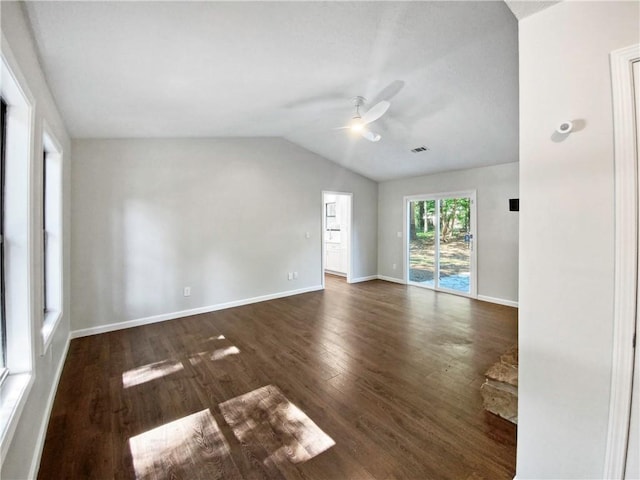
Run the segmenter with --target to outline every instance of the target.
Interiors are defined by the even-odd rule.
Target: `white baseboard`
[[[382,275],[377,275],[377,277],[378,279],[390,282],[401,284],[406,284],[406,282],[404,280],[393,277],[386,276]]]
[[[481,295],[477,295],[477,300],[513,307],[518,308],[518,302],[499,298]],[[377,275],[378,279],[390,282],[401,284],[406,284],[406,281],[396,278],[383,275]]]
[[[170,320],[183,317],[212,312],[225,309],[281,298],[320,290],[324,288],[320,285],[310,287],[261,296],[197,308],[158,315],[116,323],[115,323],[71,331],[71,338],[76,338],[114,331]]]
[[[342,272],[340,272],[328,269],[325,269],[324,272],[325,274],[342,277],[345,278],[347,277],[346,273]]]
[[[28,478],[36,479],[39,468],[48,426],[59,383],[70,345],[71,336],[69,335],[66,342],[56,370],[53,383],[51,387],[45,408],[45,412],[42,420],[37,439]]]
[[[374,280],[378,279],[378,276],[376,275],[371,275],[369,276],[354,278],[353,277],[349,283],[357,283]]]
[[[518,308],[518,302],[514,301],[497,298],[488,296],[480,295],[478,295],[477,298],[478,300],[497,304],[513,307]]]

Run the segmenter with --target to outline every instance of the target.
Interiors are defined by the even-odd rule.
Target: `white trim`
[[[411,285],[410,286],[441,293],[445,293],[463,297],[472,299],[477,300],[477,295],[472,295],[468,293],[459,291],[452,289],[441,287],[436,287],[430,286],[420,282],[407,282],[407,285]]]
[[[513,301],[499,298],[482,295],[478,295],[476,300],[482,301],[513,307],[518,308],[519,305],[517,301]]]
[[[410,200],[410,197],[405,196],[403,199],[403,232],[402,239],[403,262],[402,267],[403,283],[408,285],[408,280],[410,276],[410,272],[409,265],[410,261],[409,256],[410,228],[410,221],[408,217],[409,213],[408,206]]]
[[[613,354],[608,428],[603,477],[613,479],[623,478],[626,460],[632,389],[634,350],[631,342],[635,329],[637,300],[636,293],[637,274],[638,196],[636,156],[632,62],[640,60],[640,44],[613,51],[610,56],[613,104],[615,159],[614,164],[615,186],[615,244]]]
[[[347,193],[348,199],[348,230],[347,253],[347,283],[353,283],[353,254],[352,256],[353,243],[353,193]]]
[[[459,191],[448,191],[432,193],[409,195],[404,197],[405,202],[419,200],[432,200],[446,198],[457,198],[467,196],[471,193],[475,194],[476,190],[463,190]]]
[[[6,177],[15,176],[12,182],[5,183],[5,257],[5,267],[7,336],[12,335],[12,340],[7,343],[7,363],[10,373],[21,374],[31,371],[35,362],[35,353],[33,347],[32,336],[35,308],[32,288],[33,284],[33,259],[34,245],[32,227],[33,162],[36,101],[27,87],[27,83],[4,36],[2,35],[2,47],[0,67],[0,92],[8,106],[6,123],[7,133],[5,156]]]
[[[15,175],[16,182],[5,186],[5,197],[9,206],[5,220],[5,242],[13,242],[16,247],[5,252],[8,264],[5,280],[7,287],[11,287],[11,293],[7,292],[7,336],[12,338],[7,343],[7,366],[10,372],[0,387],[0,465],[4,461],[34,382],[33,367],[35,363],[34,325],[35,311],[33,289],[33,259],[34,245],[32,228],[34,139],[36,103],[24,76],[4,34],[1,37],[2,50],[0,54],[0,92],[9,107],[7,111],[7,142],[6,159],[7,177]]]
[[[380,280],[386,281],[394,283],[402,284],[406,284],[406,282],[402,279],[387,276],[383,275],[379,275],[376,277]]]
[[[323,290],[325,287],[325,267],[326,247],[325,240],[326,218],[325,193],[323,190],[321,193],[321,226],[320,239],[321,245],[320,244],[321,255],[320,270],[321,284]]]
[[[478,295],[476,299],[482,301],[518,308],[519,305],[517,301],[513,301],[499,298],[482,295]],[[422,286],[419,284],[407,284],[404,280],[393,277],[382,275],[377,275],[377,278],[380,280],[401,284],[405,284],[411,286],[421,287],[430,290],[434,290],[434,289]],[[451,290],[437,290],[443,293],[448,293],[473,299],[474,297]],[[372,279],[372,277],[364,277],[367,279]]]
[[[62,319],[63,315],[62,311],[54,310],[53,311],[49,311],[44,314],[44,318],[42,324],[40,338],[41,345],[40,352],[40,356],[44,356],[52,342],[56,330]]]
[[[33,456],[28,478],[36,478],[38,473],[40,463],[46,436],[48,426],[59,383],[65,363],[70,344],[71,337],[69,336],[66,342],[56,370],[53,383],[52,383],[44,413],[36,442],[34,456]]]
[[[115,323],[71,331],[70,338],[77,338],[124,329],[176,319],[183,317],[201,314],[271,300],[300,294],[323,290],[322,284],[310,287],[277,293],[245,299],[192,309],[174,312]]]
[[[325,240],[326,224],[325,195],[335,195],[348,196],[349,200],[348,219],[347,261],[347,270],[346,275],[347,283],[353,283],[352,277],[353,267],[352,259],[353,237],[353,192],[345,192],[324,190],[321,192],[322,204],[321,231],[321,282],[323,290],[325,286],[324,273],[325,275],[325,267],[326,245]],[[327,273],[336,274],[329,270]]]
[[[346,279],[347,275],[345,273],[341,272],[334,271],[329,269],[326,269],[324,270],[325,274],[342,277]]]
[[[9,375],[5,380],[0,391],[0,464],[4,464],[14,434],[17,428],[18,421],[22,413],[35,379],[33,374],[29,373]]]
[[[43,119],[42,126],[42,147],[39,151],[37,165],[41,167],[37,169],[40,183],[38,189],[39,201],[35,204],[46,205],[48,224],[47,232],[48,246],[43,245],[42,234],[38,235],[38,248],[41,259],[45,259],[45,247],[48,253],[47,266],[41,260],[40,268],[45,269],[48,277],[44,278],[43,271],[39,272],[39,291],[41,319],[40,332],[40,356],[44,355],[49,347],[55,332],[63,316],[64,293],[63,288],[64,283],[63,272],[63,240],[64,236],[63,223],[63,171],[64,153],[60,143],[53,133],[47,121]],[[48,199],[42,197],[44,189],[42,184],[43,174],[42,152],[46,152],[48,187]],[[47,311],[45,312],[42,303],[44,301],[42,292],[43,282],[47,282]],[[42,211],[40,208],[38,232],[42,233]]]
[[[378,275],[372,275],[368,276],[355,278],[352,278],[350,283],[357,283],[369,281],[378,279],[379,278]]]

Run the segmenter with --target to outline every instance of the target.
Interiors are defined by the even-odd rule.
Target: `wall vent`
[[[418,147],[411,149],[411,152],[416,153],[424,152],[425,151],[429,151],[429,148],[423,145],[423,146]]]

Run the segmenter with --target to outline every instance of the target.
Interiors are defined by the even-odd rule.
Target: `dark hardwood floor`
[[[342,278],[327,276],[326,290],[125,330],[72,340],[54,404],[39,471],[39,479],[108,479],[112,478],[231,479],[512,479],[515,472],[516,429],[512,424],[483,410],[479,389],[486,369],[517,340],[517,309],[381,281],[347,285]]]

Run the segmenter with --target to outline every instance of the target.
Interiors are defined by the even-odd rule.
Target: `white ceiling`
[[[525,18],[560,2],[561,1],[548,1],[526,0],[504,0],[518,20]]]
[[[27,2],[27,10],[49,85],[73,137],[175,137],[280,136],[373,179],[379,180],[518,161],[518,64],[517,21],[503,0],[472,2]],[[391,100],[391,109],[371,128],[384,136],[379,143],[371,143],[344,130],[332,130],[348,122],[352,114],[351,96],[364,95],[371,105],[382,98]],[[424,144],[431,150],[418,154],[410,153],[410,149]]]

